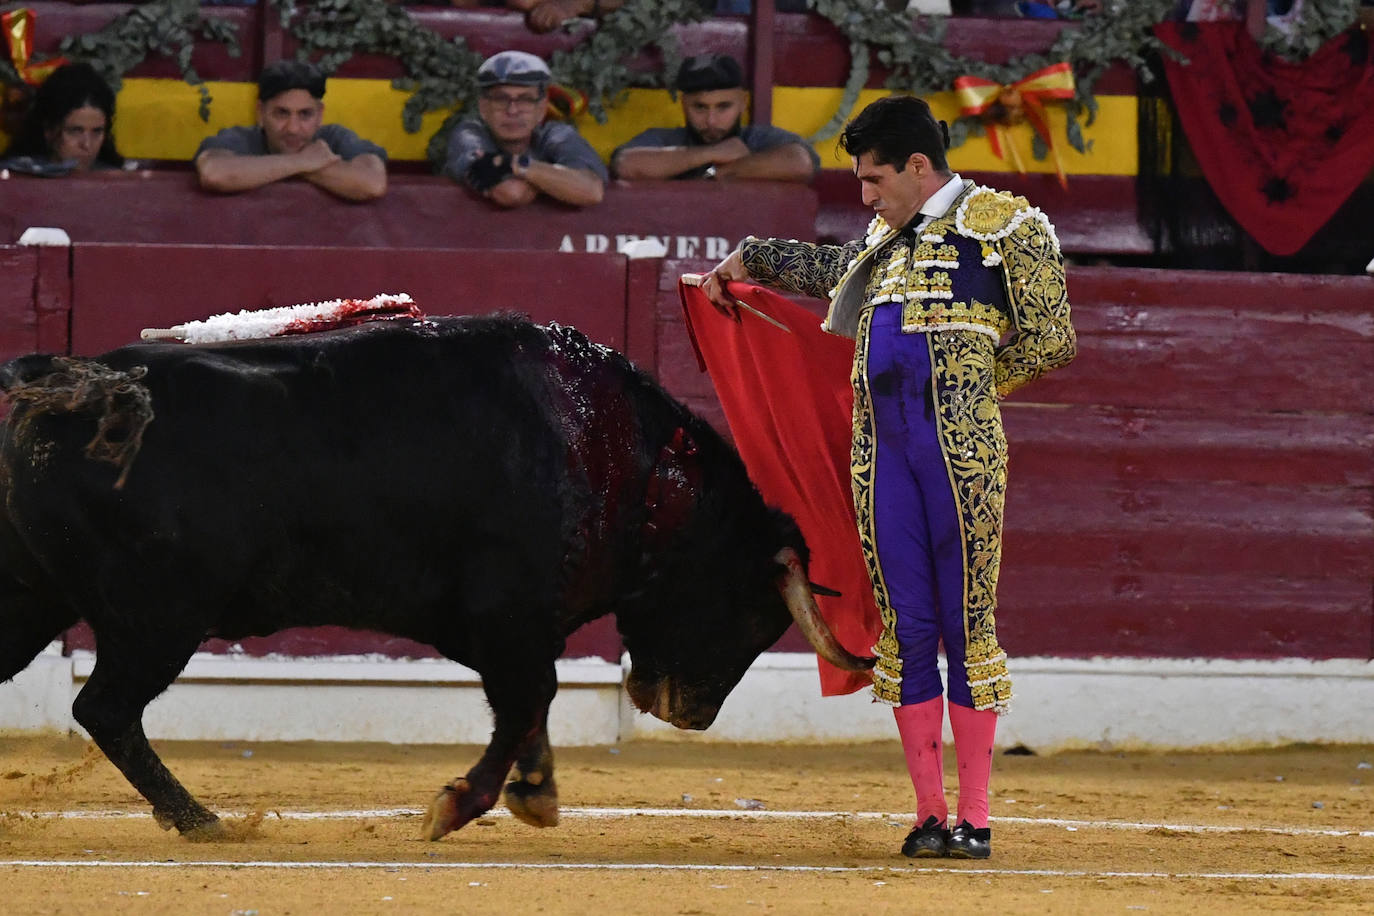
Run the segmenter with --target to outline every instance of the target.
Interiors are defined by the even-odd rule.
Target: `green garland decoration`
[[[1314,53],[1325,43],[1349,28],[1357,20],[1361,3],[1357,0],[1305,0],[1289,31],[1271,25],[1262,36],[1261,45],[1287,59],[1302,60]]]
[[[300,44],[300,54],[330,73],[356,53],[380,54],[401,61],[408,74],[392,82],[396,88],[413,93],[402,110],[403,127],[409,132],[418,132],[423,114],[448,109],[449,115],[427,144],[427,156],[437,168],[444,161],[448,134],[476,100],[476,72],[483,58],[469,48],[460,36],[446,42],[431,30],[415,22],[402,8],[377,0],[318,0],[301,9],[294,0],[273,0],[285,25]],[[678,59],[674,26],[706,17],[697,0],[629,0],[621,8],[605,16],[595,29],[586,20],[574,20],[568,29],[590,33],[571,50],[555,52],[549,64],[556,81],[585,93],[589,110],[601,123],[607,119],[607,107],[615,105],[632,85],[656,85],[656,75],[630,69],[629,58],[647,46],[657,46],[666,62]]]
[[[1045,66],[1067,60],[1075,71],[1077,91],[1068,108],[1067,140],[1077,151],[1087,151],[1082,130],[1096,115],[1093,83],[1108,66],[1123,61],[1150,82],[1150,55],[1171,52],[1153,37],[1152,27],[1169,17],[1174,0],[1117,1],[1108,12],[1064,29],[1048,50],[996,65],[975,58],[957,57],[944,48],[945,16],[915,17],[869,0],[809,0],[814,12],[832,22],[848,42],[852,64],[837,111],[810,140],[832,138],[848,119],[869,76],[873,56],[889,73],[886,88],[920,95],[946,90],[965,73],[1007,84]],[[358,53],[378,54],[401,61],[407,73],[392,84],[411,93],[401,113],[405,130],[418,132],[424,113],[447,110],[450,114],[428,144],[427,155],[437,165],[443,162],[448,132],[475,102],[475,75],[482,58],[459,36],[447,41],[386,0],[272,0],[284,25],[300,43],[300,56],[314,60],[329,74]],[[701,0],[629,0],[595,24],[579,18],[564,27],[585,37],[569,50],[556,52],[549,63],[556,80],[587,95],[589,111],[601,122],[632,86],[663,87],[680,60],[676,27],[708,17]],[[126,11],[97,33],[64,38],[61,53],[93,64],[117,89],[123,76],[153,53],[177,59],[185,81],[201,89],[200,117],[207,119],[211,96],[190,62],[197,38],[225,43],[233,57],[240,53],[236,26],[203,14],[197,0],[154,0]],[[1303,59],[1356,21],[1360,0],[1308,0],[1286,30],[1270,27],[1263,38],[1265,47],[1290,59]],[[950,125],[953,145],[984,130],[980,120],[962,117]],[[636,70],[630,63],[650,46],[658,50],[662,64],[657,71]],[[14,86],[20,82],[13,68],[0,63],[0,80]],[[1047,153],[1041,141],[1033,147],[1038,158]]]
[[[203,121],[208,120],[212,96],[192,64],[192,57],[197,39],[224,43],[230,56],[237,57],[241,53],[237,25],[223,20],[204,16],[197,0],[156,0],[125,11],[98,32],[64,38],[60,45],[61,53],[71,59],[90,63],[116,92],[121,87],[123,76],[153,54],[176,59],[184,81],[198,88],[200,94],[199,115]]]

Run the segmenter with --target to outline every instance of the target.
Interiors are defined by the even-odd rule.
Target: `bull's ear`
[[[828,597],[842,597],[842,592],[811,581],[809,584],[813,594]]]

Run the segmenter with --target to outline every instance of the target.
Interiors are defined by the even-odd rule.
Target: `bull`
[[[570,329],[506,316],[385,322],[332,332],[210,345],[134,344],[92,359],[26,355],[0,367],[12,413],[0,429],[0,635],[0,683],[20,672],[55,636],[84,620],[96,636],[96,662],[73,704],[73,716],[149,804],[158,823],[195,839],[221,835],[223,826],[164,766],[144,735],[141,715],[209,636],[235,640],[297,626],[340,625],[413,639],[478,672],[493,715],[493,736],[475,766],[443,787],[428,808],[423,834],[434,840],[487,812],[502,796],[515,817],[539,827],[556,824],[559,806],[546,718],[557,687],[554,664],[572,630],[611,613],[632,663],[625,690],[636,707],[681,728],[705,729],[752,662],[795,620],[822,658],[854,671],[873,664],[844,650],[821,620],[806,574],[808,547],[791,517],[765,504],[731,446],[622,356]]]

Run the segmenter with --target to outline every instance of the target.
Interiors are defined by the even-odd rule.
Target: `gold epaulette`
[[[1008,236],[1025,220],[1037,212],[1025,198],[983,186],[973,189],[965,198],[958,208],[955,217],[956,229],[960,234],[986,242],[994,241]]]

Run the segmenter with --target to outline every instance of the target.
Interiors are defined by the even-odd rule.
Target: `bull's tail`
[[[123,487],[141,444],[144,431],[153,418],[150,390],[139,381],[146,373],[146,367],[134,367],[127,371],[115,370],[95,360],[60,356],[34,355],[17,358],[0,367],[0,386],[11,403],[10,424],[17,440],[30,436],[32,420],[45,415],[77,414],[92,416],[98,425],[95,434],[85,447],[86,457],[115,465],[121,471],[114,485],[117,490]]]

